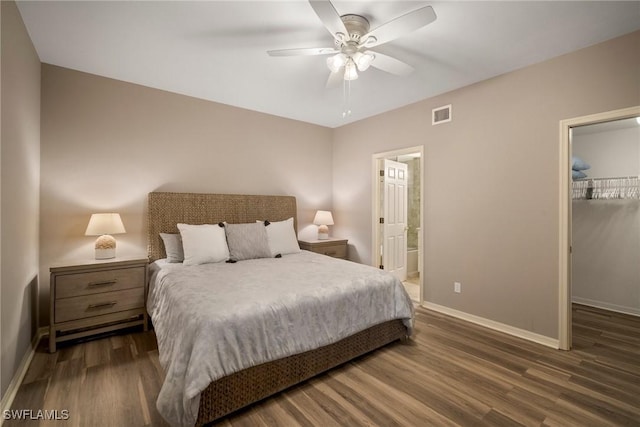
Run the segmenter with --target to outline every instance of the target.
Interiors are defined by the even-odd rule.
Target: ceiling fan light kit
[[[335,47],[273,50],[267,52],[270,56],[318,55],[335,54],[328,58],[326,63],[331,73],[327,82],[327,88],[335,85],[339,80],[350,81],[358,78],[358,71],[363,72],[371,66],[395,75],[402,76],[412,73],[413,67],[393,57],[374,52],[369,48],[381,45],[428,25],[436,19],[436,15],[431,6],[426,6],[400,16],[370,31],[370,23],[365,17],[355,14],[339,15],[332,3],[328,0],[308,0],[311,6],[326,28],[331,34],[334,40]]]
[[[358,78],[357,68],[355,63],[352,58],[349,58],[346,64],[345,63],[344,80],[348,81],[355,80]]]
[[[339,72],[342,67],[346,65],[347,61],[347,56],[341,53],[339,53],[335,55],[328,58],[327,59],[327,65],[331,72]]]
[[[344,80],[353,80],[357,79],[357,71],[363,72],[368,69],[375,57],[373,53],[369,51],[363,52],[358,51],[350,57],[343,53],[339,53],[331,57],[327,58],[327,66],[332,73],[337,73],[341,71],[342,67],[344,67]]]
[[[361,52],[357,51],[352,58],[356,65],[359,71],[364,71],[368,69],[372,62],[375,58],[375,54],[369,51]]]

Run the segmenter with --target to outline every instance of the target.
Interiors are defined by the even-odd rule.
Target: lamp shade
[[[337,72],[345,65],[347,61],[347,57],[344,54],[340,53],[336,55],[328,58],[327,59],[327,65],[329,69],[333,72]]]
[[[118,213],[99,213],[95,214],[92,214],[89,223],[85,232],[85,235],[90,236],[95,236],[126,233],[123,223]]]
[[[344,79],[349,81],[351,80],[355,80],[358,78],[357,69],[356,65],[353,59],[349,58],[345,66]]]
[[[360,52],[356,52],[353,57],[353,59],[359,71],[364,71],[370,67],[372,61],[376,57],[369,51],[363,52],[365,53]]]
[[[315,216],[313,223],[316,225],[334,225],[334,222],[332,217],[332,213],[329,211],[318,210]]]

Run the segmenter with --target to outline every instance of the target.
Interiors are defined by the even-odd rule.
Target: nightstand
[[[68,340],[143,324],[144,331],[148,330],[148,317],[145,306],[147,289],[148,259],[143,258],[102,261],[94,260],[88,262],[63,265],[50,268],[51,277],[50,286],[50,324],[49,347],[50,352],[56,352],[56,343]]]
[[[326,255],[337,258],[346,259],[347,257],[347,245],[348,239],[330,238],[323,240],[299,240],[299,244],[301,249],[310,251]]]

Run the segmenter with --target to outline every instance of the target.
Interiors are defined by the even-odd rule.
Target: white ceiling
[[[361,73],[351,86],[351,117],[343,118],[343,87],[326,89],[327,69],[324,56],[270,57],[265,51],[275,49],[333,46],[332,38],[306,0],[264,1],[153,1],[121,2],[19,1],[18,7],[42,62],[262,112],[330,127],[335,127],[396,108],[640,29],[640,1],[550,1],[518,2],[334,1],[339,14],[355,13],[365,16],[374,28],[391,19],[426,5],[432,5],[438,17],[434,23],[375,49],[412,65],[416,70],[408,77],[397,77],[373,68]]]

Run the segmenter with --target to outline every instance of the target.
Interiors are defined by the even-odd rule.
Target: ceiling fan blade
[[[414,71],[413,67],[401,61],[390,56],[378,53],[376,52],[372,52],[375,56],[374,60],[371,62],[371,66],[392,74],[400,76],[406,76]]]
[[[340,51],[336,49],[331,47],[332,48],[297,48],[291,49],[271,50],[267,51],[268,55],[273,56],[297,56],[320,55],[324,55],[328,54],[339,53]]]
[[[333,5],[329,0],[308,0],[311,6],[324,25],[335,39],[337,33],[341,33],[346,36],[348,36],[348,32],[340,16]]]
[[[435,21],[437,17],[431,6],[428,6],[418,9],[396,18],[378,27],[361,37],[364,42],[363,44],[368,47],[377,46],[395,39],[414,31]],[[375,37],[375,39],[366,40],[370,37]]]
[[[344,67],[341,67],[339,71],[335,72],[331,72],[329,76],[326,84],[326,88],[332,88],[337,86],[343,81],[344,75]]]

